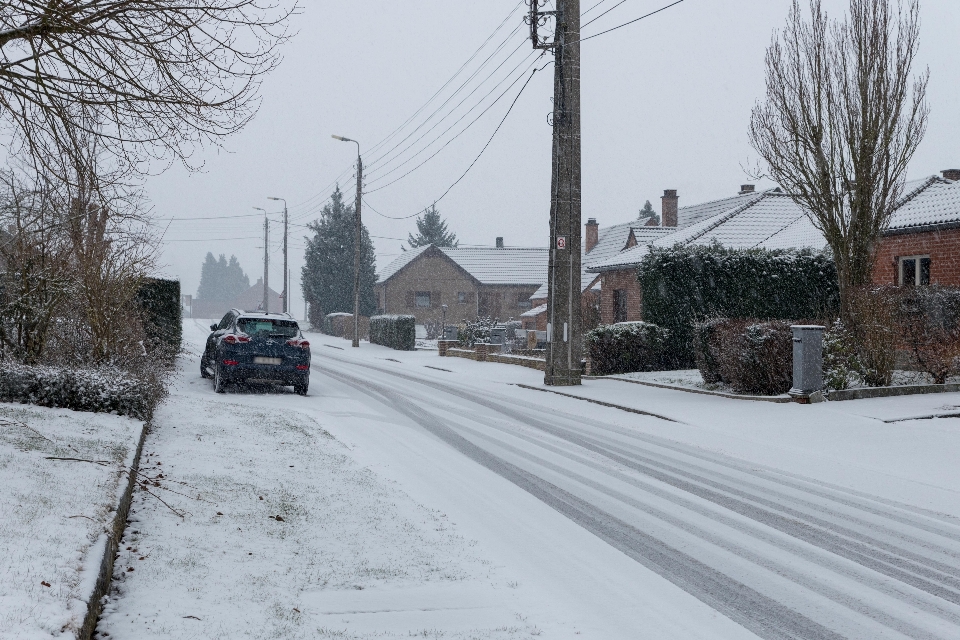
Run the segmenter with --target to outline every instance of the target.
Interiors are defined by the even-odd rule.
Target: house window
[[[621,288],[613,291],[614,322],[625,322],[627,319],[627,292]]]
[[[531,303],[529,299],[525,299],[518,297],[517,306],[520,310],[527,310],[531,309]]]
[[[457,293],[458,304],[466,304],[467,302],[467,292],[461,292],[463,291]]]
[[[431,308],[431,293],[419,291],[415,293],[415,306],[418,308]]]
[[[930,284],[930,278],[931,258],[928,256],[908,256],[899,258],[899,284],[910,286],[917,285],[926,285]]]

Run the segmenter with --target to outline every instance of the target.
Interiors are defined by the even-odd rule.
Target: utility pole
[[[359,347],[359,301],[361,249],[362,230],[361,217],[362,187],[362,174],[363,168],[359,142],[342,136],[332,135],[332,138],[346,142],[354,142],[358,147],[357,166],[357,181],[355,207],[355,253],[354,260],[355,264],[354,283],[354,333],[352,347]]]
[[[269,256],[269,221],[267,217],[267,211],[259,207],[253,207],[254,209],[263,211],[264,215],[264,264],[262,309],[265,313],[269,313],[269,293],[268,278]]]
[[[526,19],[531,28],[531,40],[535,49],[553,50],[555,58],[554,97],[551,188],[546,361],[544,382],[548,385],[565,386],[581,384],[582,333],[581,328],[581,159],[580,106],[580,0],[556,0],[556,11],[539,11],[545,0],[528,0],[530,11]],[[543,39],[537,30],[552,19],[555,23],[555,36],[551,43]]]
[[[290,311],[289,298],[289,281],[288,258],[288,212],[286,199],[274,197],[269,197],[268,200],[283,201],[284,205],[283,240],[283,267],[284,280],[283,289],[283,312],[286,313]]]

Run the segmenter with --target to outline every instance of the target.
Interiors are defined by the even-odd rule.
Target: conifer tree
[[[408,243],[412,249],[432,244],[438,247],[450,247],[454,248],[458,246],[458,241],[455,234],[449,232],[445,221],[441,219],[440,215],[434,204],[424,211],[423,216],[419,216],[416,220],[418,232],[416,237],[408,233]]]
[[[226,256],[221,254],[218,259],[209,251],[201,269],[201,280],[197,296],[201,300],[208,300],[226,302],[231,302],[240,294],[250,287],[249,278],[243,271],[236,256],[231,256],[228,263]]]
[[[323,314],[338,312],[352,313],[354,308],[354,254],[355,230],[354,205],[344,204],[343,195],[338,185],[331,197],[330,203],[324,206],[319,219],[307,225],[313,235],[306,237],[305,265],[302,270],[302,283],[304,298],[311,306],[311,323],[317,326]],[[361,232],[360,307],[360,314],[368,317],[376,312],[374,288],[376,279],[374,248],[367,229],[363,226]]]
[[[660,220],[659,215],[655,212],[649,200],[647,200],[642,208],[639,213],[638,219],[643,220],[648,220],[651,218],[653,218],[659,226]]]

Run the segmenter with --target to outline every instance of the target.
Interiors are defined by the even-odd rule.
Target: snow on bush
[[[727,384],[739,393],[762,395],[775,395],[787,392],[792,385],[793,348],[791,322],[783,320],[762,322],[753,320],[714,318],[695,325],[693,342],[697,363],[705,382]]]
[[[664,369],[666,348],[670,334],[669,330],[650,323],[642,322],[626,322],[609,325],[603,325],[586,333],[584,337],[584,346],[592,362],[592,374],[605,375],[641,371],[652,371]]]
[[[78,411],[126,415],[145,420],[150,418],[152,410],[164,394],[164,387],[161,382],[139,379],[117,368],[82,369],[24,365],[0,361],[0,401],[70,409]]]
[[[645,320],[670,330],[669,354],[673,368],[685,368],[695,361],[693,326],[696,322],[713,317],[783,319],[835,317],[839,302],[836,268],[831,257],[806,251],[773,251],[757,249],[728,249],[717,245],[652,248],[640,265],[638,275],[643,297],[643,316]]]
[[[416,346],[416,318],[411,315],[381,315],[370,317],[370,342],[398,350],[413,351]]]
[[[469,322],[465,320],[458,326],[458,339],[461,346],[466,347],[472,347],[478,344],[489,344],[492,328],[498,324],[497,320],[490,318],[480,318],[479,316],[475,322]]]
[[[929,373],[936,384],[944,384],[949,376],[960,373],[960,305],[960,289],[932,285],[904,289],[899,303],[899,331],[919,370]]]

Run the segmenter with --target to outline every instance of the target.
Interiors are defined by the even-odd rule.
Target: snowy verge
[[[85,413],[24,405],[0,404],[0,502],[5,508],[0,523],[0,638],[23,639],[60,637],[75,638],[82,626],[101,566],[117,504],[124,491],[144,423],[115,415]]]

